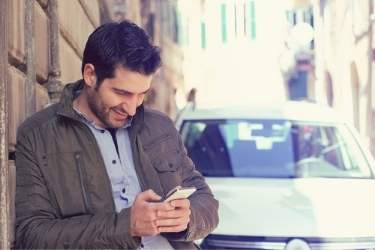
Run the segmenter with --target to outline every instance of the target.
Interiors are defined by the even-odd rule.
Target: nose
[[[138,106],[139,101],[137,95],[134,95],[132,96],[123,102],[123,108],[130,116],[134,116],[136,112],[136,110]]]

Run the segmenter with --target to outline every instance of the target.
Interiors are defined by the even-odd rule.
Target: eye
[[[128,96],[132,94],[133,93],[128,92],[123,90],[113,89],[114,93],[118,94],[116,95],[124,96]]]

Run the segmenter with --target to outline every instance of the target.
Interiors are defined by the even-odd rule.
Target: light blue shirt
[[[137,194],[141,192],[140,184],[135,170],[134,163],[129,136],[128,129],[131,125],[131,120],[129,120],[123,127],[116,130],[116,135],[118,147],[118,154],[111,135],[108,130],[96,126],[94,122],[89,120],[85,115],[76,109],[74,110],[82,117],[82,122],[87,125],[94,135],[99,146],[111,184],[113,197],[115,204],[116,212],[120,212],[122,209],[130,207],[133,203]],[[142,249],[173,249],[167,240],[161,235],[156,236],[142,237]]]

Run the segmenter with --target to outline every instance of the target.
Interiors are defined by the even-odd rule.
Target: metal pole
[[[57,0],[49,0],[48,11],[50,21],[49,30],[49,37],[50,35],[49,44],[50,50],[49,61],[50,61],[49,65],[48,86],[47,85],[49,95],[52,103],[54,103],[58,101],[60,97],[62,89],[62,86],[60,78],[61,76],[60,62],[59,51],[59,34],[58,11],[58,5]]]
[[[7,73],[8,64],[8,0],[0,0],[0,30],[3,32],[0,32],[0,249],[10,249],[10,244],[9,239],[10,233],[9,226],[9,212],[10,208],[9,199],[9,187],[8,182],[9,178],[8,155],[8,137],[7,128],[8,124],[7,101],[7,80],[8,72]]]
[[[34,24],[35,24],[34,9],[34,0],[26,0],[24,5],[25,9],[25,43],[26,65],[27,69],[26,76],[26,90],[25,88],[26,96],[26,115],[29,116],[33,114],[36,110],[36,87],[35,89],[36,80],[35,63],[34,65],[35,59]]]

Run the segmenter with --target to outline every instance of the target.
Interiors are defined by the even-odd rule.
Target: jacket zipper
[[[79,153],[75,153],[75,157],[76,165],[80,181],[81,188],[82,190],[82,194],[84,202],[84,207],[85,205],[86,212],[89,212],[89,204],[86,189],[84,183],[82,168],[80,159],[80,155]]]
[[[94,146],[96,154],[98,155],[98,159],[101,163],[102,166],[105,166],[104,160],[103,159],[95,137],[87,126],[82,123],[83,122],[77,121],[78,126],[80,126],[83,130],[87,132],[88,136],[90,137],[92,141],[92,145]],[[104,175],[107,181],[108,187],[110,192],[110,196],[113,197],[113,192],[110,179],[106,170],[105,168],[104,171]],[[111,199],[112,203],[112,207],[113,211],[116,211],[116,208],[115,203],[113,198]]]
[[[147,186],[143,178],[139,177],[143,175],[144,174],[139,172],[144,170],[139,166],[141,165],[140,161],[140,154],[139,149],[143,148],[142,145],[139,145],[139,141],[137,144],[137,136],[132,134],[132,135],[129,136],[131,145],[131,148],[133,156],[135,170],[137,175],[138,181],[140,185],[141,189],[142,192],[146,190],[147,188]]]

